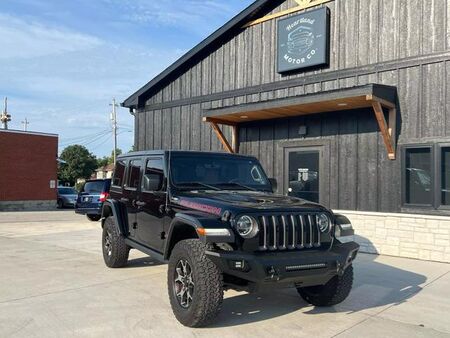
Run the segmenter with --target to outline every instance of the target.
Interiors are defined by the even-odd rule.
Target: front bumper
[[[282,251],[258,253],[250,253],[238,251],[207,251],[206,254],[219,268],[224,273],[234,276],[261,287],[277,287],[296,286],[300,287],[326,284],[331,278],[339,274],[342,274],[355,258],[359,248],[358,244],[354,242],[342,243],[335,241],[331,249],[327,250],[301,251]]]

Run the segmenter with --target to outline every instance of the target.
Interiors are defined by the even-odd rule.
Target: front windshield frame
[[[214,190],[207,187],[212,186],[219,188],[216,190],[232,190],[272,192],[272,187],[270,181],[261,164],[256,158],[251,157],[223,154],[207,154],[195,153],[191,154],[179,153],[172,153],[169,160],[170,182],[170,186],[178,190]],[[247,182],[237,181],[235,183],[229,182],[211,182],[199,180],[195,181],[192,181],[193,185],[185,185],[181,182],[176,182],[173,171],[174,165],[174,161],[182,158],[191,159],[194,157],[206,159],[217,159],[245,161],[251,161],[258,171],[264,184],[252,185]]]

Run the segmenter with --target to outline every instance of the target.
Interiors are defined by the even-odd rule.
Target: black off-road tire
[[[58,209],[62,209],[64,208],[64,204],[62,200],[60,199],[58,199],[57,202],[57,207]]]
[[[220,311],[223,299],[223,277],[221,272],[217,267],[205,254],[206,246],[199,239],[189,239],[178,242],[175,246],[170,257],[168,271],[168,290],[171,306],[174,314],[178,321],[185,326],[190,327],[202,327],[207,325],[213,321]],[[194,285],[191,305],[187,308],[183,307],[176,296],[175,285],[176,270],[177,264],[182,260],[187,261],[192,269],[192,277]]]
[[[101,215],[90,215],[88,214],[86,215],[89,220],[95,222],[99,221],[101,219]]]
[[[103,228],[102,239],[102,243],[103,257],[106,265],[111,268],[119,268],[124,266],[127,264],[129,253],[130,247],[126,245],[124,237],[120,234],[118,228],[115,223],[112,216],[106,218]],[[107,241],[110,246],[107,246]]]
[[[307,302],[315,306],[330,306],[338,304],[345,300],[350,293],[353,283],[353,266],[349,265],[342,276],[334,276],[326,285],[298,288],[297,290],[301,297]]]

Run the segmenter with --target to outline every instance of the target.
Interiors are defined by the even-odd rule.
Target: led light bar
[[[293,271],[308,270],[315,269],[319,269],[327,267],[327,264],[325,263],[318,263],[314,264],[310,264],[298,265],[286,266],[286,268],[285,268],[287,272]]]

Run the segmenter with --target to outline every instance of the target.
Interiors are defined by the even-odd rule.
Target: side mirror
[[[161,190],[163,183],[163,176],[159,174],[145,174],[143,177],[143,190],[146,191],[157,191]]]
[[[269,178],[269,181],[272,187],[273,192],[275,192],[276,191],[278,186],[277,181],[275,178]]]

